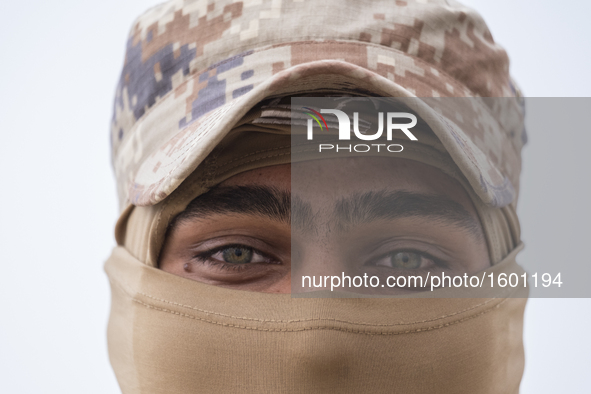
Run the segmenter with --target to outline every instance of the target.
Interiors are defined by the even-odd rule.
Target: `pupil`
[[[223,258],[226,262],[234,264],[243,264],[250,263],[252,260],[253,251],[248,248],[244,247],[229,247],[223,250]]]
[[[417,253],[407,252],[399,252],[391,257],[391,263],[392,267],[396,268],[411,269],[415,269],[421,267],[421,257]]]

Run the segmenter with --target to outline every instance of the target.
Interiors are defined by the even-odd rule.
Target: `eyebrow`
[[[170,228],[183,221],[206,218],[215,215],[227,215],[236,214],[240,215],[263,216],[275,221],[288,224],[297,229],[308,231],[315,231],[314,214],[311,204],[304,202],[297,197],[292,197],[288,191],[266,186],[229,186],[221,187],[217,186],[206,193],[194,199],[173,221],[169,227]]]
[[[332,226],[339,231],[345,231],[348,227],[379,220],[393,220],[399,218],[427,218],[440,224],[460,227],[480,238],[482,234],[479,222],[460,204],[443,195],[381,190],[355,194],[336,201],[330,220]],[[291,195],[289,191],[266,186],[219,186],[196,198],[172,222],[168,228],[173,228],[179,223],[189,220],[197,220],[216,215],[240,215],[263,216],[275,221],[288,224],[298,231],[317,232],[316,216],[311,204]]]
[[[437,194],[428,194],[399,191],[393,192],[385,190],[372,191],[339,199],[336,204],[332,216],[332,221],[338,230],[343,231],[352,226],[379,220],[393,220],[399,218],[427,218],[440,224],[461,227],[477,237],[482,237],[480,223],[459,203],[445,196]]]

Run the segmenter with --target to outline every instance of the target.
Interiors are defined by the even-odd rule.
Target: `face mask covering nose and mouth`
[[[382,393],[517,393],[523,369],[522,319],[525,300],[516,298],[459,299],[294,299],[290,296],[231,290],[207,285],[172,275],[141,263],[123,248],[117,248],[106,266],[112,288],[112,308],[108,331],[110,359],[123,393],[237,392],[242,393],[278,392],[287,393],[363,392]],[[512,264],[515,255],[511,255],[500,266]]]

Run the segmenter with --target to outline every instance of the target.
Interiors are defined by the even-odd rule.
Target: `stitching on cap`
[[[225,168],[224,171],[227,172],[233,169],[249,163],[255,162],[270,158],[282,156],[291,155],[291,152],[286,152],[277,154],[271,155],[269,155],[265,156],[239,163],[238,164],[228,168]]]
[[[227,165],[233,162],[241,160],[248,157],[256,155],[262,153],[284,149],[292,147],[292,145],[285,145],[287,146],[283,146],[267,149],[256,151],[245,155],[228,161],[223,163],[224,164],[216,164],[215,167],[216,169]]]
[[[310,144],[307,143],[302,143],[293,145],[277,147],[264,150],[262,150],[247,154],[238,158],[233,159],[218,165],[214,168],[218,169],[222,168],[234,162],[239,161],[251,156],[262,153],[267,152],[273,152],[278,151],[292,147],[306,146]],[[291,154],[291,149],[289,153],[284,153],[276,155],[270,155],[239,163],[239,164],[225,169],[226,172],[244,164],[254,162],[268,158],[289,154]],[[301,150],[301,152],[310,152],[316,150],[311,148],[307,149]]]

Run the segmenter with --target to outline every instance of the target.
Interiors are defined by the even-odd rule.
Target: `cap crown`
[[[174,0],[159,5],[149,10],[136,20],[129,34],[124,65],[116,92],[111,132],[113,159],[121,197],[133,201],[126,193],[144,158],[155,150],[164,133],[171,136],[206,115],[246,94],[281,71],[294,66],[327,59],[339,60],[355,65],[393,81],[418,97],[512,97],[517,94],[509,76],[509,64],[506,52],[495,43],[484,21],[475,11],[451,0],[371,0],[327,0],[320,2],[305,0]],[[496,143],[495,150],[508,148],[518,153],[526,139],[521,126],[516,123],[507,125],[503,143]],[[508,110],[493,104],[490,109],[494,113]],[[479,146],[491,140],[490,136],[481,135]],[[502,153],[494,152],[498,162],[503,162]],[[148,112],[159,121],[146,120]],[[515,118],[499,113],[498,119]]]

